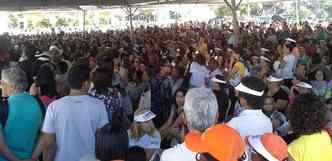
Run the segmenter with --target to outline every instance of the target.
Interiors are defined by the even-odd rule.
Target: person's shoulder
[[[195,159],[195,153],[190,151],[190,150],[185,147],[185,143],[184,143],[176,145],[172,148],[168,149],[164,151],[163,152],[161,156],[161,161],[173,161],[175,160],[180,161],[184,160],[185,161],[192,160],[194,161]],[[186,158],[188,159],[183,159]]]

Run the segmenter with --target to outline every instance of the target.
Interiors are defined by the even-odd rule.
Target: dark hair
[[[293,106],[289,111],[289,120],[295,134],[299,136],[302,135],[309,135],[314,133],[319,132],[324,129],[328,121],[326,113],[327,109],[323,102],[317,97],[312,94],[304,94],[297,97]]]
[[[55,74],[54,73],[50,66],[46,65],[42,65],[38,71],[37,75],[35,80],[36,86],[39,86],[41,91],[41,95],[46,95],[50,97],[53,97],[57,95],[56,88]]]
[[[146,161],[147,159],[147,157],[144,149],[138,146],[134,146],[130,148],[128,152],[127,160],[125,161]]]
[[[247,101],[248,106],[254,109],[260,109],[263,107],[264,103],[264,96],[257,96],[249,94],[243,92],[239,92],[239,96],[243,98]],[[265,88],[265,84],[261,79],[254,77],[250,77],[250,76],[248,77],[244,77],[241,81],[242,84],[247,87],[253,90],[258,91],[263,91]]]
[[[296,46],[296,43],[287,41],[286,40],[284,44],[290,51],[291,53],[292,51]]]
[[[116,124],[115,125],[107,124],[106,125],[96,132],[96,137],[95,148],[96,146],[95,152],[96,158],[100,160],[101,161],[108,161],[117,159],[121,159],[125,160],[129,146],[129,140],[128,135],[126,129]]]
[[[198,64],[203,65],[207,64],[204,62],[206,61],[204,56],[200,54],[198,54],[197,56],[196,54],[195,60]]]
[[[318,69],[314,71],[314,75],[312,76],[314,76],[314,80],[317,80],[316,77],[317,72],[320,71],[322,72],[323,76],[323,80],[326,81],[327,79],[325,78],[327,78],[326,74],[323,70],[319,69]]]
[[[73,65],[69,71],[67,75],[67,81],[68,85],[71,89],[75,89],[79,90],[82,89],[83,84],[85,81],[89,81],[90,75],[90,70],[88,65],[83,64],[79,64],[77,65]]]
[[[112,72],[107,68],[106,68],[100,67],[102,68],[97,68],[92,74],[91,80],[94,84],[94,88],[98,91],[98,90],[102,90],[110,86],[112,82]]]

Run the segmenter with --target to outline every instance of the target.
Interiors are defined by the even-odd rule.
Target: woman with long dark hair
[[[172,147],[172,145],[175,145],[182,142],[183,140],[183,134],[185,129],[184,126],[183,108],[185,95],[187,91],[185,89],[179,88],[175,93],[174,103],[173,103],[172,107],[171,112],[169,115],[167,122],[159,129],[162,137],[162,141],[161,146],[162,149],[166,149]]]
[[[212,89],[217,98],[219,109],[218,107],[219,113],[219,117],[218,121],[221,122],[225,122],[229,120],[230,118],[229,116],[230,112],[230,108],[231,102],[229,98],[229,92],[227,86],[227,82],[226,82],[224,77],[220,75],[216,75],[215,77],[210,80],[214,83],[212,83]]]

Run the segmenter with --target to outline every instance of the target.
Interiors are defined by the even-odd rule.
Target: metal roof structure
[[[82,9],[81,6],[93,6],[101,9],[119,7],[124,6],[128,6],[128,5],[136,7],[141,7],[154,5],[171,4],[224,4],[224,0],[0,0],[0,10],[11,11],[19,11],[36,10],[40,9],[45,10],[55,10]],[[254,2],[277,1],[290,1],[288,0],[243,0],[243,3]]]

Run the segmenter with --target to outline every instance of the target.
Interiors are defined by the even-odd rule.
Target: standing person
[[[41,109],[36,99],[25,91],[28,87],[28,79],[24,71],[17,67],[10,67],[10,68],[2,70],[1,76],[2,96],[9,98],[0,105],[1,109],[0,140],[0,151],[1,149],[0,160],[3,161],[16,161],[20,159],[29,159],[32,155],[33,149],[36,145],[36,143],[40,127],[42,123],[43,118]]]
[[[89,78],[90,74],[89,66],[86,64],[80,64],[72,67],[68,72],[67,81],[70,88],[70,95],[53,102],[48,107],[42,131],[43,134],[39,141],[39,142],[31,159],[36,160],[44,149],[45,151],[44,156],[44,160],[66,161],[64,160],[77,161],[82,157],[88,154],[93,154],[95,150],[95,132],[100,128],[104,126],[108,121],[107,114],[104,103],[92,97],[88,96],[88,91],[90,87],[90,82]]]
[[[285,81],[285,85],[289,88],[291,88],[292,84],[292,80],[294,77],[294,70],[296,66],[296,58],[293,53],[292,53],[296,46],[296,41],[292,39],[289,38],[288,37],[283,45],[283,54],[284,54],[281,65],[279,67],[279,71],[277,71],[284,80]]]
[[[289,146],[288,150],[289,154],[293,157],[295,161],[311,161],[315,160],[324,161],[332,161],[332,143],[331,145],[332,138],[325,129],[328,121],[327,116],[327,110],[326,106],[320,99],[315,96],[311,94],[303,94],[298,97],[289,112],[289,118],[292,129],[295,134],[298,138],[292,142]]]
[[[223,75],[222,71],[219,68],[219,66],[217,60],[213,58],[211,58],[208,63],[208,65],[209,73],[207,77],[208,77],[208,82],[207,84],[210,89],[212,87],[212,83],[211,79],[215,77],[217,75]]]
[[[212,89],[217,99],[219,108],[218,109],[219,116],[218,121],[219,122],[224,122],[229,121],[230,109],[231,105],[231,101],[229,97],[229,90],[227,87],[227,83],[223,76],[219,75],[216,75],[215,77],[211,79],[212,83]]]
[[[116,88],[112,88],[111,86],[112,82],[112,77],[110,76],[114,73],[107,68],[103,67],[98,68],[91,74],[92,78],[93,88],[89,91],[89,95],[98,99],[104,102],[105,105],[107,110],[109,120],[111,121],[112,119],[112,114],[117,111],[120,111],[121,105],[121,97],[120,93]]]
[[[265,133],[273,132],[273,129],[271,121],[263,112],[262,110],[264,103],[264,96],[263,98],[264,93],[265,85],[263,81],[258,78],[254,77],[244,77],[239,85],[236,86],[235,89],[238,95],[240,105],[245,109],[239,115],[239,116],[232,119],[227,123],[229,126],[237,130],[241,135],[243,139],[248,136],[262,135]],[[246,151],[250,159],[251,157],[251,152],[250,148]]]
[[[167,121],[168,117],[168,115],[171,111],[171,106],[172,100],[171,102],[172,94],[172,85],[170,77],[171,69],[171,64],[166,60],[162,60],[162,65],[159,72],[155,77],[155,78],[150,81],[151,89],[151,110],[155,115],[156,113],[156,118],[153,119],[155,125],[158,129]]]
[[[200,55],[202,54],[197,54],[199,55],[196,55],[195,60],[191,63],[190,67],[190,71],[189,72],[191,73],[190,82],[190,86],[193,87],[204,87],[205,85],[205,79],[209,72],[207,68],[206,69],[206,64],[204,56]]]
[[[204,88],[193,88],[187,92],[185,97],[184,112],[185,122],[190,133],[191,132],[199,132],[197,133],[204,132],[208,128],[216,123],[218,118],[218,106],[216,98],[211,90]],[[196,153],[188,149],[187,144],[183,143],[164,151],[161,157],[161,161],[196,161]]]

